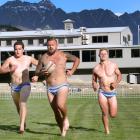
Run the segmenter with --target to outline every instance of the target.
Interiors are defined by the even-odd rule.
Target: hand
[[[117,84],[115,83],[111,83],[110,86],[111,91],[112,90],[116,88],[117,86]]]
[[[97,83],[94,83],[93,86],[94,92],[95,90],[96,92],[99,87]]]
[[[44,68],[42,68],[40,72],[41,72],[42,75],[47,75],[47,76],[51,73],[47,73],[49,72]]]
[[[32,82],[37,82],[38,80],[38,76],[33,76],[32,78]]]

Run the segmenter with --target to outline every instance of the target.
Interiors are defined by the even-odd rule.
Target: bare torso
[[[97,76],[99,80],[99,84],[100,88],[104,90],[105,91],[109,91],[113,90],[111,86],[111,84],[115,82],[116,78],[115,74],[116,64],[110,61],[107,61],[107,62],[103,64],[99,64],[95,67],[94,71]]]
[[[20,84],[24,82],[28,82],[30,81],[29,78],[29,67],[31,63],[31,61],[30,56],[23,55],[23,56],[19,58],[15,58],[14,56],[10,57],[10,66],[13,67],[11,66],[15,66],[17,67],[15,71],[11,73],[11,82],[15,84]]]
[[[67,59],[64,53],[60,51],[56,51],[55,54],[49,56],[48,54],[47,56],[47,53],[43,55],[42,60],[42,64],[44,65],[48,63],[48,61],[53,61],[55,63],[56,67],[54,71],[50,74],[47,76],[45,76],[46,81],[48,85],[53,86],[59,85],[63,83],[67,82],[66,73],[66,72],[65,68]]]

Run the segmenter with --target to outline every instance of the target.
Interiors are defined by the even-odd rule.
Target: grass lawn
[[[69,98],[68,103],[68,111],[70,123],[70,128],[65,138],[62,138],[60,135],[59,130],[56,124],[53,113],[48,103],[47,99],[30,99],[28,102],[28,110],[27,127],[26,131],[23,136],[18,134],[18,127],[19,119],[13,103],[11,100],[0,100],[0,140],[62,140],[60,139],[69,140],[140,140],[140,98],[119,98],[118,103],[119,109],[117,118],[113,119],[110,119],[110,123],[111,133],[110,135],[105,135],[103,125],[101,119],[101,113],[100,109],[98,105],[97,99],[89,98],[85,98],[79,99]]]

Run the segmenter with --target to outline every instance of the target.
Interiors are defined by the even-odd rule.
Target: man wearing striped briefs
[[[29,68],[31,64],[36,65],[38,64],[38,61],[32,57],[23,54],[24,52],[24,46],[23,42],[19,41],[16,41],[14,45],[14,55],[7,58],[3,64],[0,69],[0,73],[6,73],[10,72],[11,76],[11,93],[12,97],[17,109],[18,115],[19,113],[20,120],[20,124],[19,133],[22,135],[25,129],[26,125],[27,109],[26,103],[28,98],[30,94],[31,88],[29,76]]]
[[[39,63],[36,70],[36,76],[32,77],[33,81],[37,81],[38,80],[38,76],[43,75],[44,75],[46,80],[47,86],[47,93],[48,99],[52,108],[53,109],[56,121],[59,127],[61,132],[61,136],[65,136],[67,131],[69,127],[69,122],[67,114],[67,109],[66,105],[69,88],[68,87],[67,76],[71,76],[75,71],[77,68],[79,64],[79,58],[78,58],[75,56],[68,53],[65,53],[59,50],[58,49],[58,44],[56,39],[52,37],[50,38],[48,38],[46,44],[48,48],[47,52],[43,55],[39,61]],[[68,61],[68,60],[74,63],[71,69],[67,70],[66,69],[66,61]],[[50,63],[50,62],[54,63],[51,65],[55,66],[55,69],[54,70],[50,72],[49,69],[52,67],[50,66],[46,68],[46,65]],[[45,65],[45,69],[44,67]]]
[[[116,63],[112,62],[108,59],[108,51],[106,48],[102,48],[101,50],[100,48],[99,55],[100,59],[100,63],[96,65],[93,69],[92,80],[92,84],[94,91],[97,91],[98,89],[98,99],[100,107],[102,111],[102,118],[105,130],[105,133],[108,134],[110,133],[108,121],[108,114],[112,117],[116,117],[117,113],[117,104],[116,93],[116,89],[122,78],[120,71]],[[99,84],[96,82],[99,81]]]

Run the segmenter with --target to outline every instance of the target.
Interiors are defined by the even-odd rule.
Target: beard
[[[51,55],[52,55],[57,51],[55,50],[48,50],[48,54]]]

